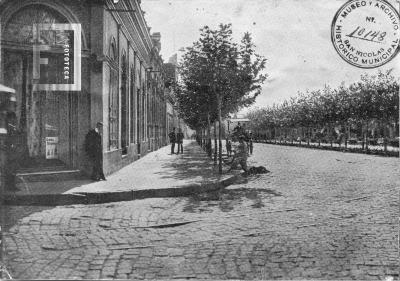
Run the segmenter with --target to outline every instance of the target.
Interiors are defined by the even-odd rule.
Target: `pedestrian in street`
[[[229,137],[228,137],[226,141],[226,145],[227,155],[230,157],[232,154],[232,143]]]
[[[179,130],[176,136],[176,141],[178,145],[178,149],[177,153],[178,155],[181,150],[182,155],[183,153],[183,143],[184,135],[181,128],[179,128]]]
[[[174,151],[176,139],[175,127],[173,127],[173,130],[168,134],[171,145],[171,154],[174,154]]]
[[[236,140],[242,133],[242,127],[239,121],[237,125],[237,126],[234,127],[233,131],[233,135],[235,138]]]
[[[99,121],[94,129],[90,129],[85,138],[85,150],[91,161],[93,166],[93,169],[91,179],[97,181],[102,180],[106,180],[104,175],[102,166],[103,162],[102,139],[101,135],[103,126],[104,125]]]
[[[248,144],[249,152],[252,156],[253,152],[253,136],[251,132],[248,137]]]
[[[248,149],[245,141],[245,137],[244,135],[240,135],[239,138],[239,144],[235,153],[233,160],[231,164],[231,168],[227,171],[230,171],[237,163],[240,164],[241,168],[246,172],[247,175],[248,171],[247,164],[248,153]]]

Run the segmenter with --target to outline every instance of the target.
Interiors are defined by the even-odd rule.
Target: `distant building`
[[[250,124],[250,119],[246,118],[229,118],[231,119],[226,119],[224,123],[226,132],[229,134],[230,134],[233,132],[234,128],[240,124],[241,125],[243,129],[248,130],[250,129],[249,122]]]
[[[177,54],[173,54],[175,55],[172,55],[169,59],[168,63],[172,64],[173,65],[177,66],[178,62]]]

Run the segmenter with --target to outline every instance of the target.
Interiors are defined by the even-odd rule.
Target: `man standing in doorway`
[[[102,141],[101,134],[103,126],[102,122],[98,122],[95,128],[90,130],[87,134],[85,138],[85,150],[91,161],[93,166],[93,170],[91,178],[96,181],[102,180],[106,180],[103,171],[102,163],[103,165]]]
[[[177,153],[178,155],[180,150],[183,155],[183,145],[184,133],[183,135],[182,130],[180,127],[179,130],[177,134],[177,137],[178,151]]]
[[[175,127],[173,127],[173,130],[168,134],[171,145],[171,154],[174,154],[174,150],[176,139]]]

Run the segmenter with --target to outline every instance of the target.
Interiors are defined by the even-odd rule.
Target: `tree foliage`
[[[296,127],[321,127],[334,123],[345,124],[364,123],[373,119],[389,122],[397,123],[399,119],[399,84],[397,79],[389,72],[380,72],[376,75],[362,75],[359,81],[347,87],[343,84],[336,89],[326,86],[322,89],[304,93],[300,93],[279,105],[274,105],[269,107],[252,110],[248,115],[252,125],[252,130],[261,130],[278,128],[283,127],[291,128]]]
[[[251,105],[260,93],[262,84],[267,77],[262,71],[265,67],[266,59],[255,53],[254,46],[250,33],[245,33],[239,45],[233,41],[231,24],[220,24],[218,28],[214,30],[207,26],[202,27],[199,39],[192,46],[187,48],[179,67],[180,80],[176,88],[176,93],[180,117],[190,126],[194,129],[204,127],[207,123],[207,117],[212,122],[217,120],[217,96],[221,102],[221,117],[225,117],[230,113],[236,112],[240,109]]]

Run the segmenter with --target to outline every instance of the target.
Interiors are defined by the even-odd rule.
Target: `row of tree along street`
[[[207,26],[203,27],[199,39],[192,46],[187,48],[180,65],[180,80],[175,86],[177,106],[180,116],[191,128],[196,130],[199,142],[205,146],[211,157],[211,125],[214,124],[215,135],[218,127],[218,134],[219,144],[215,143],[215,153],[219,152],[218,156],[219,162],[219,172],[222,173],[222,120],[237,111],[252,104],[261,91],[261,86],[266,78],[266,74],[262,72],[265,67],[266,59],[255,53],[250,33],[245,33],[239,44],[234,42],[232,34],[232,28],[230,24],[222,24],[214,30]]]
[[[318,90],[300,93],[279,105],[252,110],[247,116],[251,121],[251,129],[256,139],[260,141],[287,143],[291,144],[304,142],[308,144],[317,142],[319,147],[323,143],[330,143],[331,147],[335,142],[339,147],[343,145],[346,149],[348,144],[359,144],[362,150],[369,150],[368,145],[381,145],[385,153],[388,146],[399,147],[399,84],[389,71],[385,73],[380,72],[376,75],[362,75],[360,81],[346,87],[343,82],[340,87],[334,89],[328,86]]]
[[[362,75],[360,81],[347,87],[343,84],[337,88],[326,86],[322,89],[300,93],[279,105],[253,110],[246,116],[251,120],[250,127],[255,139],[272,140],[283,142],[317,142],[319,146],[323,143],[337,143],[346,145],[360,142],[363,151],[370,145],[381,141],[385,152],[388,145],[398,146],[399,94],[399,83],[389,72],[380,72],[376,75]],[[212,157],[211,128],[214,128],[214,136],[218,135],[218,145],[215,139],[214,158],[219,160],[219,171],[222,172],[222,120],[243,108],[252,105],[255,101],[267,76],[264,71],[266,59],[255,52],[255,48],[250,33],[245,33],[239,43],[234,42],[231,24],[222,24],[215,30],[205,25],[201,30],[200,38],[187,48],[179,66],[180,79],[174,85],[176,106],[180,116],[192,129],[196,130],[198,140]]]

